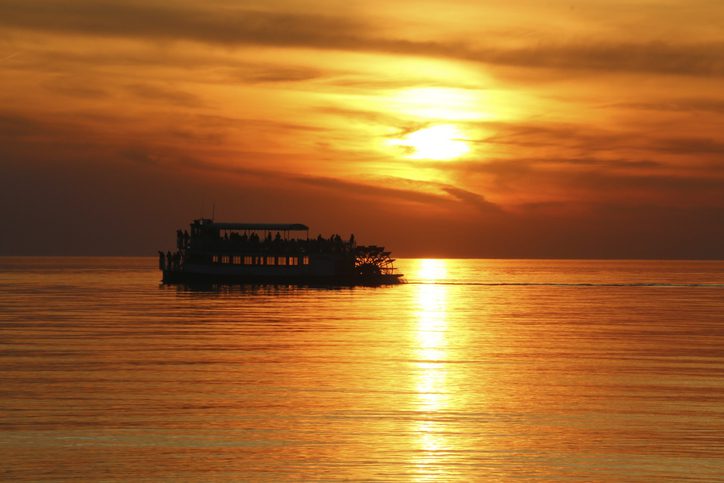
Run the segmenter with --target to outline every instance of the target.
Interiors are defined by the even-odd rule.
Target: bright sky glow
[[[463,121],[482,120],[492,118],[492,114],[485,109],[482,91],[456,88],[445,88],[435,87],[433,88],[414,88],[406,89],[396,94],[392,99],[391,107],[401,113],[410,115],[420,120],[429,119],[439,121]]]

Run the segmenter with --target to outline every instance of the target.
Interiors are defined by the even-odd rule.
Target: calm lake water
[[[154,258],[0,258],[0,480],[117,480],[248,481],[269,480],[435,481],[526,480],[615,481],[724,481],[724,262],[413,260],[398,261],[410,284],[395,287],[328,289],[284,287],[225,287],[204,291],[161,285]]]

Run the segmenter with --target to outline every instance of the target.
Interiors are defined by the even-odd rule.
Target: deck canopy
[[[258,231],[306,231],[310,228],[303,224],[284,224],[262,223],[233,223],[215,222],[207,226],[222,230]]]

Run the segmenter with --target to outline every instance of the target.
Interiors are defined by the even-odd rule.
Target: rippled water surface
[[[724,262],[405,260],[397,262],[410,284],[383,288],[220,287],[204,290],[160,285],[154,258],[3,258],[0,267],[0,479],[246,481],[296,479],[307,480],[452,481],[509,480],[632,481],[722,481],[724,474]]]

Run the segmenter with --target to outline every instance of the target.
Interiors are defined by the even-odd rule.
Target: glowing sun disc
[[[470,147],[463,134],[457,127],[447,124],[443,124],[425,128],[409,133],[401,139],[392,140],[392,144],[409,148],[411,152],[407,157],[412,159],[450,160],[461,157],[470,151]]]

